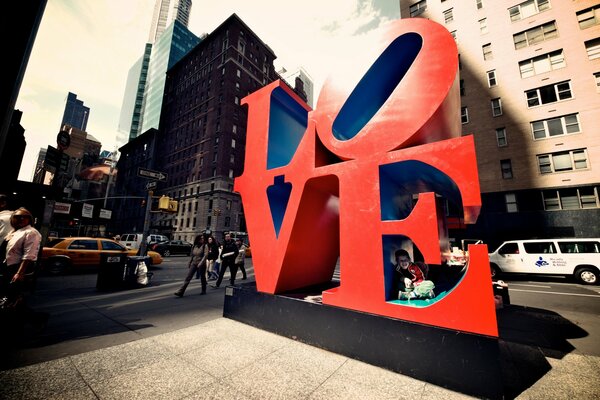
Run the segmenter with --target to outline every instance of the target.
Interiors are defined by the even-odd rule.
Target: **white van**
[[[582,284],[597,284],[599,279],[600,263],[600,238],[580,239],[572,238],[570,239],[544,239],[507,241],[500,245],[497,250],[489,254],[490,265],[493,279],[499,274],[504,273],[543,274],[555,275],[572,276]]]
[[[130,249],[138,249],[142,241],[143,233],[129,233],[121,235],[119,242],[120,243]],[[166,236],[162,235],[154,234],[148,234],[147,239],[147,244],[153,243],[157,243],[164,242],[170,240]]]

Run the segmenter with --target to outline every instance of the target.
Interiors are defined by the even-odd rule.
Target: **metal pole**
[[[141,256],[146,256],[147,252],[147,240],[150,223],[151,208],[152,204],[153,192],[152,190],[148,190],[148,195],[147,199],[143,231],[142,242],[140,246],[138,254]]]

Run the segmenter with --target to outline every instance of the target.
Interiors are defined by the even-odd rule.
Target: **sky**
[[[90,108],[87,132],[101,142],[103,150],[116,151],[116,136],[128,71],[141,55],[148,38],[155,0],[48,0],[25,73],[15,108],[24,112],[20,123],[24,128],[27,145],[19,176],[20,180],[31,182],[39,150],[50,145],[55,146],[68,92],[72,92]],[[301,67],[314,79],[315,105],[321,86],[329,74],[358,58],[357,49],[368,45],[370,36],[380,26],[399,17],[399,0],[305,0],[301,1],[273,0],[193,0],[188,29],[197,36],[211,32],[234,12],[276,53],[275,68],[285,67],[289,72]]]

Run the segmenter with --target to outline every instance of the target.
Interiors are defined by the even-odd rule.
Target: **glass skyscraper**
[[[193,0],[157,0],[155,6],[149,41],[145,46],[144,53],[132,67],[129,72],[120,117],[116,144],[120,146],[137,137],[150,128],[158,128],[166,71],[201,40],[186,29]],[[149,117],[149,121],[143,120]]]
[[[158,129],[159,125],[162,103],[165,85],[166,71],[171,67],[200,42],[200,39],[189,31],[185,26],[178,21],[174,21],[163,33],[153,46],[148,73],[148,78],[146,82],[146,92],[144,98],[145,103],[142,117],[140,134],[151,128]]]
[[[64,112],[61,124],[61,128],[65,125],[70,125],[70,126],[81,130],[86,132],[87,123],[89,116],[90,108],[85,106],[83,101],[77,99],[77,95],[73,93],[69,92],[67,98]]]

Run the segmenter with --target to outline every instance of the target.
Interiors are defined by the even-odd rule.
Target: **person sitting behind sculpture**
[[[396,263],[394,277],[394,289],[398,294],[398,299],[402,300],[415,299],[430,299],[436,296],[434,292],[435,285],[432,281],[426,280],[427,268],[426,264],[419,265],[412,262],[410,256],[405,249],[400,249],[395,252],[395,257]]]

